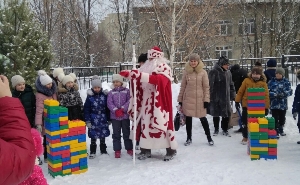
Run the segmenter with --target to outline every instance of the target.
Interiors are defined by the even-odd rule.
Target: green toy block
[[[269,123],[268,126],[269,129],[275,129],[275,123]]]
[[[269,125],[267,124],[259,124],[259,128],[269,128]]]
[[[48,118],[45,118],[45,120],[46,122],[51,124],[52,123],[58,123],[59,121],[59,119],[57,118],[52,119]]]
[[[60,105],[59,110],[60,113],[64,113],[68,112],[68,109],[65,107],[61,107]]]
[[[268,151],[251,151],[249,152],[253,155],[268,155]]]
[[[275,119],[272,117],[266,117],[266,118],[268,121],[268,123],[275,123]]]
[[[256,160],[260,160],[260,158],[251,158],[251,161]]]
[[[57,176],[63,176],[63,174],[64,176],[63,171],[54,172],[49,169],[48,168],[48,173],[54,178]]]
[[[62,163],[62,160],[61,159],[55,160],[51,160],[50,158],[46,159],[51,163],[53,164],[57,164]]]
[[[47,109],[47,114],[53,114],[51,115],[59,114],[59,109],[57,109],[59,108],[55,109],[49,108],[51,109]]]
[[[59,110],[59,106],[52,106],[44,105],[44,108],[48,110]]]
[[[257,117],[258,118],[265,117],[265,114],[248,114],[248,117],[254,117],[252,118]]]
[[[60,130],[68,129],[70,127],[67,125],[62,125],[61,127],[60,125]]]
[[[259,139],[262,140],[267,140],[268,138],[268,133],[260,132],[262,134],[259,135]]]
[[[269,144],[268,147],[271,148],[277,148],[277,144]]]
[[[87,152],[87,150],[81,150],[80,152],[79,150],[79,155],[84,154],[88,153]]]
[[[248,100],[264,100],[265,98],[265,96],[248,96]]]
[[[80,170],[87,169],[89,167],[86,165],[84,166],[80,166]]]
[[[265,89],[263,88],[248,88],[247,91],[250,92],[265,92]]]

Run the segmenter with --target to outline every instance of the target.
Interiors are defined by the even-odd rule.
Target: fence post
[[[285,72],[285,79],[286,77],[289,81],[289,74],[288,67],[284,64],[285,62],[285,58],[284,54],[282,54],[281,63],[281,65]]]

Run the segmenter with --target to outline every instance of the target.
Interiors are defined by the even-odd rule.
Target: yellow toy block
[[[65,130],[60,130],[60,134],[65,134],[69,133],[69,129],[63,129]]]
[[[81,146],[83,147],[70,148],[70,152],[75,152],[85,150],[87,149],[86,146]]]
[[[250,151],[268,151],[268,147],[250,147]]]
[[[85,126],[86,126],[86,123],[83,121],[77,121],[77,123],[78,127]]]
[[[53,144],[49,143],[49,145],[51,148],[55,148],[65,146],[71,145],[69,143],[69,141],[67,141],[65,142],[57,143]]]
[[[265,118],[258,118],[258,123],[261,124],[268,124],[268,120]]]
[[[68,124],[69,128],[73,128],[78,127],[78,123],[73,121],[69,121]]]
[[[47,164],[53,168],[55,168],[62,167],[62,163],[53,164],[49,161],[46,163],[49,163]]]
[[[269,144],[269,140],[259,140],[259,144]]]
[[[59,121],[67,121],[68,120],[68,116],[64,116],[66,117],[59,117]]]
[[[44,108],[43,112],[46,113],[48,112],[48,110]]]
[[[63,170],[63,174],[67,174],[72,172],[71,169],[65,169],[67,170]]]
[[[278,144],[278,140],[276,139],[269,139],[268,142],[270,144]]]
[[[79,158],[71,158],[71,164],[75,164],[79,163]]]
[[[45,101],[44,99],[44,104],[48,106],[59,106],[59,102],[55,100],[50,99],[46,99]]]
[[[72,172],[72,174],[79,174],[87,172],[88,169],[82,169],[84,170],[80,170]]]
[[[84,147],[85,146],[86,148],[86,144],[87,143],[84,142],[80,143],[70,144],[70,148],[72,149],[73,148]]]
[[[254,123],[250,122],[248,125],[249,132],[259,132],[259,124],[258,123]]]
[[[260,158],[259,155],[252,155],[254,154],[250,155],[250,158],[255,159],[259,159]]]
[[[50,131],[46,129],[45,131],[48,135],[53,136],[55,136],[60,135],[60,131],[58,131],[50,132]]]
[[[261,111],[249,111],[248,109],[248,114],[265,114],[265,110]]]
[[[78,139],[73,140],[69,141],[71,143],[69,144],[73,146],[75,143],[75,145],[78,144]]]

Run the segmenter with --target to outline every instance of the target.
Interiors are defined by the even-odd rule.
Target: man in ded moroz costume
[[[168,61],[159,47],[155,46],[150,50],[148,50],[148,59],[144,65],[138,70],[122,71],[119,73],[126,78],[131,79],[131,87],[130,91],[131,95],[130,103],[128,111],[131,120],[133,120],[134,114],[134,107],[133,96],[134,88],[136,88],[137,112],[137,118],[136,122],[141,124],[141,132],[140,142],[141,152],[137,159],[143,160],[151,157],[151,149],[161,149],[166,148],[167,153],[164,158],[164,161],[169,161],[176,155],[177,143],[175,140],[175,134],[172,111],[172,100],[171,83],[172,79],[171,74],[171,69],[167,64]],[[136,87],[133,82],[133,79],[136,79]]]

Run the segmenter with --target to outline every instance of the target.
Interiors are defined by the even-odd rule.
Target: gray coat
[[[222,117],[230,117],[231,114],[231,110],[230,101],[235,99],[235,91],[234,84],[232,80],[232,76],[230,71],[229,70],[225,71],[217,64],[215,64],[213,68],[209,73],[208,78],[209,78],[210,90],[210,105],[208,113],[212,116],[215,117],[221,116]]]

